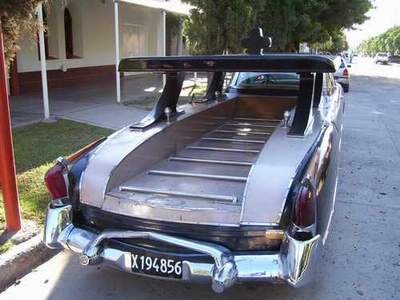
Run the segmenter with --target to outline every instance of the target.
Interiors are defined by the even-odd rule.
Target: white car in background
[[[345,60],[341,56],[341,63],[339,69],[335,72],[334,76],[337,82],[343,87],[343,90],[346,94],[349,90],[350,78],[349,70],[347,69],[351,67],[351,65],[349,64],[347,64]]]
[[[378,52],[380,53],[377,53],[374,59],[374,61],[376,64],[381,63],[381,64],[385,64],[385,65],[389,63],[389,58],[390,58],[388,53]]]

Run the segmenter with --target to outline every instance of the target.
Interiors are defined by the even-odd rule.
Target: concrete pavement
[[[352,71],[354,75],[351,80],[350,93],[346,95],[346,103],[339,183],[335,213],[329,238],[322,254],[321,263],[314,284],[301,289],[293,289],[286,286],[273,286],[265,284],[237,285],[221,295],[214,294],[208,285],[196,285],[154,280],[122,273],[104,266],[94,267],[83,267],[79,265],[77,257],[64,253],[58,255],[20,280],[17,284],[0,294],[0,299],[22,299],[28,296],[33,299],[189,299],[348,299],[399,299],[400,292],[400,142],[400,75],[395,66],[376,66],[367,61],[361,60],[353,65]]]
[[[62,88],[53,88],[49,90],[49,100],[50,114],[52,118],[64,118],[99,126],[114,129],[118,129],[142,118],[148,113],[144,110],[116,103],[115,84],[113,80],[100,80],[96,83],[90,82],[83,82],[75,85]],[[24,95],[11,97],[10,105],[11,109],[12,123],[13,127],[17,127],[43,120],[43,102],[41,92],[34,92]],[[122,101],[128,101],[132,102],[143,98],[152,97],[156,98],[156,94],[147,89],[153,90],[160,86],[160,80],[159,76],[152,76],[131,76],[123,79],[121,83]]]

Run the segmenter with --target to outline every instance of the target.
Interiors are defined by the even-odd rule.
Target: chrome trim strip
[[[232,176],[223,175],[203,174],[198,173],[182,172],[167,171],[161,170],[149,170],[147,173],[150,175],[156,175],[175,176],[179,176],[186,177],[184,176],[198,178],[212,179],[221,180],[238,181],[245,182],[247,181],[247,177]]]
[[[279,223],[267,222],[242,222],[241,220],[240,225],[261,226],[265,226],[277,228],[281,228],[281,225]]]
[[[228,142],[251,143],[260,144],[264,144],[266,142],[263,140],[251,140],[239,139],[223,138],[205,137],[200,138],[203,140],[217,141]]]
[[[185,148],[187,149],[200,150],[220,151],[233,152],[254,153],[258,153],[261,151],[257,150],[244,149],[226,148],[213,147],[201,146],[189,146]]]
[[[244,190],[242,196],[242,202],[240,216],[240,223],[242,224],[244,217],[244,212],[246,197],[249,184],[250,180],[246,182]],[[259,155],[258,155],[255,161],[255,162],[250,169],[248,174],[248,178],[251,178],[253,172],[256,164],[259,157]]]
[[[242,126],[253,127],[270,128],[275,128],[278,126],[276,125],[268,125],[254,124],[242,122],[234,123],[230,123],[228,122],[222,125],[223,126]]]
[[[225,133],[234,133],[240,135],[240,134],[253,135],[270,135],[273,133],[271,132],[265,132],[259,131],[255,132],[251,132],[236,130],[229,130],[217,129],[211,132],[212,133],[216,132]]]
[[[322,238],[322,245],[325,245],[329,232],[333,217],[334,211],[335,211],[335,207],[337,191],[338,181],[339,177],[337,175],[335,182],[333,198],[332,208],[330,212],[328,221],[325,232],[323,233]]]
[[[194,158],[178,157],[169,157],[169,160],[174,161],[193,162],[203,163],[218,164],[232,165],[245,166],[251,166],[254,165],[250,162],[232,161],[224,160],[220,160],[200,159]]]
[[[277,119],[273,119],[257,118],[252,118],[240,117],[236,117],[232,119],[235,119],[233,120],[249,121],[256,121],[273,122],[281,122],[281,120]]]
[[[237,197],[233,196],[218,195],[201,193],[192,193],[173,191],[166,191],[155,189],[150,189],[135,187],[126,186],[122,186],[119,188],[121,192],[122,191],[132,192],[151,193],[168,195],[177,196],[187,197],[200,198],[214,200],[228,201],[229,202],[236,203],[237,201]]]

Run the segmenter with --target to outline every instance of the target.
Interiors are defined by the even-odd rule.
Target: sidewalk
[[[117,130],[143,118],[149,112],[147,111],[132,107],[128,107],[120,104],[111,104],[107,105],[98,105],[95,107],[84,109],[77,111],[72,111],[60,117],[97,126]]]
[[[118,129],[143,117],[148,113],[144,110],[134,107],[116,103],[115,86],[112,81],[105,81],[94,83],[82,83],[77,86],[72,86],[63,88],[53,89],[49,91],[49,100],[50,114],[52,118],[64,118],[112,129]],[[29,94],[13,97],[10,100],[12,123],[12,127],[18,127],[41,121],[44,117],[42,96],[41,92],[34,92]],[[137,77],[125,79],[122,86],[122,96],[123,101],[130,101],[153,96],[152,92],[147,92],[148,87],[156,87],[159,83],[156,78],[151,77],[146,79]]]
[[[52,112],[51,115],[52,118],[62,118],[107,128],[114,129],[119,129],[144,117],[149,112],[137,108],[126,106],[122,104],[103,104],[62,101],[58,101],[51,104],[50,108]],[[19,107],[16,109],[12,108],[12,127],[18,127],[41,121],[43,120],[43,115],[40,111],[41,106],[35,105],[33,109],[24,105],[23,107]]]

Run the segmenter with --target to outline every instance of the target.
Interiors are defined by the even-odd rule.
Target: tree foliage
[[[192,12],[192,17],[186,21],[185,33],[189,41],[189,49],[196,54],[204,54],[230,52],[241,52],[240,41],[252,27],[257,25],[262,27],[268,35],[272,37],[272,51],[289,51],[297,49],[300,42],[317,43],[323,43],[331,41],[333,46],[343,42],[342,29],[350,28],[354,25],[363,23],[367,18],[365,13],[372,7],[371,0],[249,0],[183,0],[195,6]]]
[[[310,44],[311,48],[316,49],[319,51],[334,53],[337,53],[342,51],[348,49],[348,43],[345,35],[343,31],[344,30],[339,30],[336,32],[331,33],[329,39],[323,42],[315,42]]]
[[[400,55],[400,26],[395,26],[380,35],[373,37],[363,41],[358,47],[358,51],[364,54],[369,56],[373,56],[380,52],[387,52],[393,55]]]
[[[240,41],[243,36],[243,32],[247,31],[250,27],[255,22],[253,8],[249,5],[247,1],[239,0],[191,0],[185,2],[189,2],[197,8],[192,9],[190,19],[185,20],[184,33],[188,38],[189,46],[191,53],[196,54],[212,54],[226,52],[234,53],[241,50]]]
[[[1,24],[4,36],[4,44],[6,60],[8,64],[13,59],[18,48],[18,39],[23,31],[31,31],[33,36],[37,29],[37,24],[35,16],[35,11],[39,3],[47,1],[43,0],[0,0],[0,12]]]

